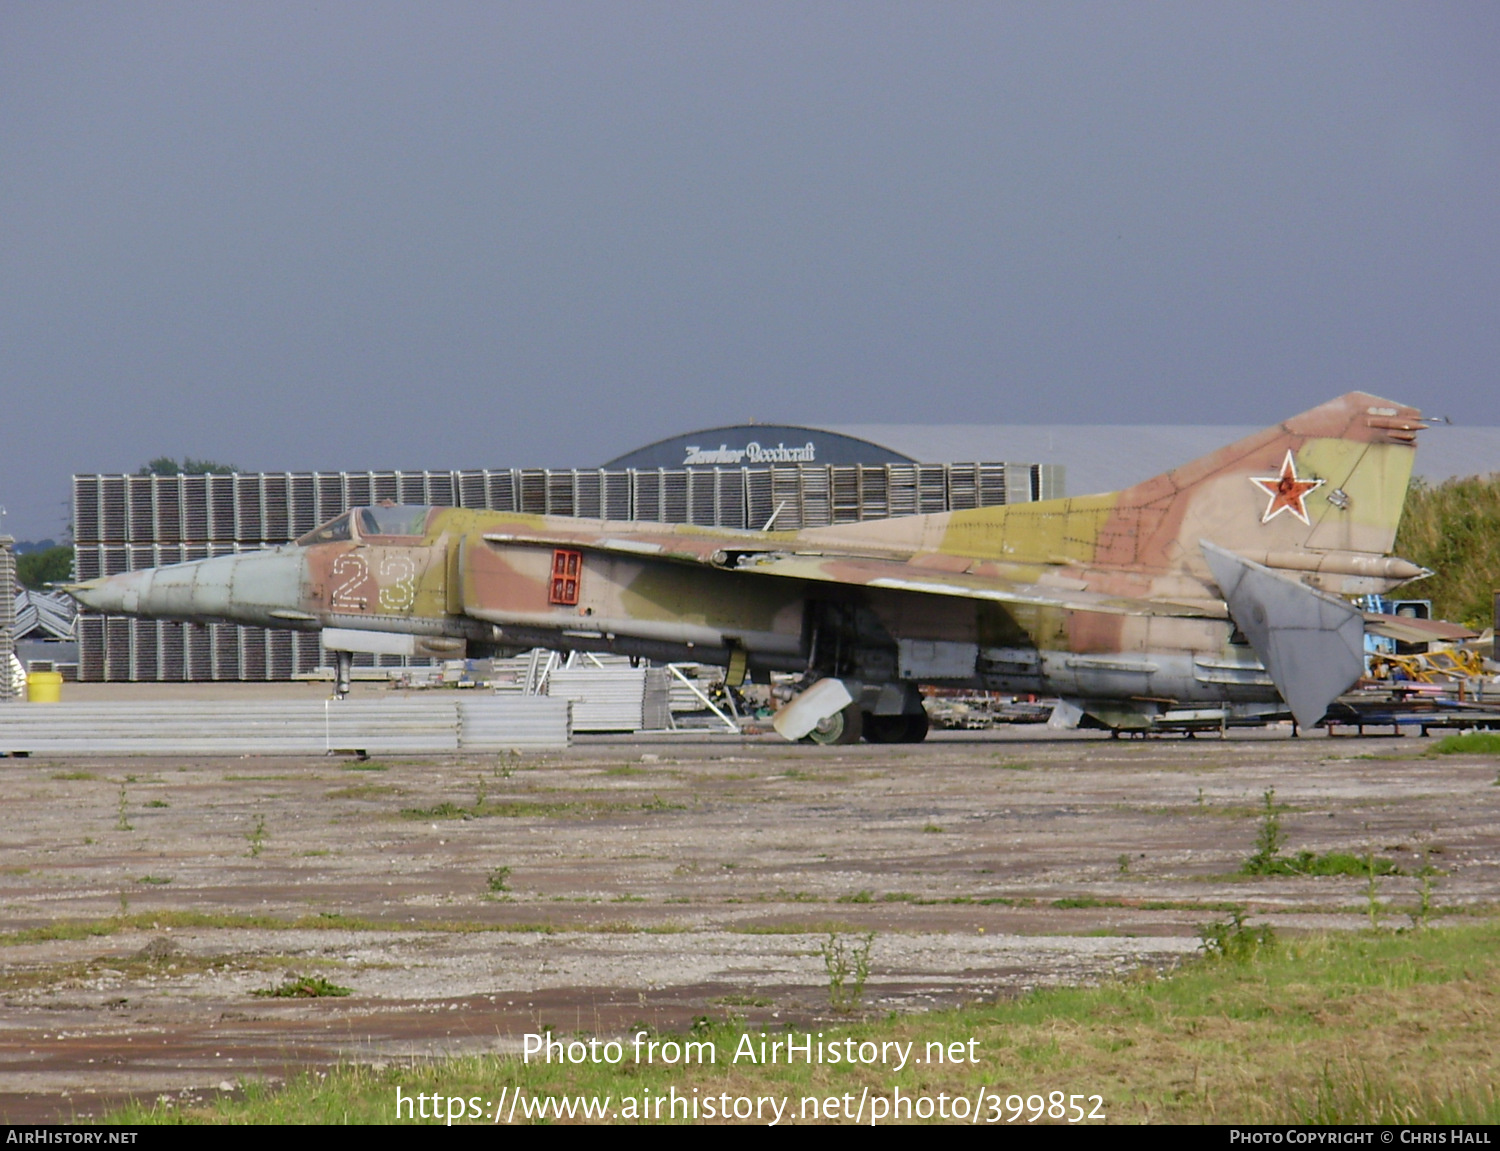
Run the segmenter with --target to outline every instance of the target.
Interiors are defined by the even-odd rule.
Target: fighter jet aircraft
[[[79,585],[72,592],[85,608],[113,614],[323,630],[328,648],[461,656],[541,647],[723,665],[732,686],[779,671],[797,674],[793,695],[773,721],[784,737],[828,743],[920,741],[928,732],[918,686],[927,684],[1062,697],[1061,719],[1143,729],[1172,709],[1287,708],[1302,725],[1313,725],[1362,672],[1365,615],[1344,596],[1386,591],[1426,571],[1390,555],[1423,422],[1417,409],[1361,393],[1352,393],[1121,492],[792,531],[751,531],[404,505],[359,506],[284,547],[127,573]]]

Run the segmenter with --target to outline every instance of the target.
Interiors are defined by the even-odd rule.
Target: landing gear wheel
[[[868,742],[882,744],[906,742],[909,717],[903,714],[891,715],[882,715],[863,713],[863,738]]]
[[[863,716],[857,704],[851,703],[835,714],[822,720],[805,738],[808,742],[829,746],[854,744],[859,741],[863,727]]]
[[[929,733],[930,723],[928,715],[925,711],[909,714],[903,717],[906,721],[906,729],[903,737],[899,742],[908,743],[919,743],[924,741]]]
[[[925,712],[893,715],[879,715],[865,713],[863,717],[864,728],[863,735],[866,740],[873,743],[891,744],[896,743],[918,743],[925,739],[929,730],[929,720]]]

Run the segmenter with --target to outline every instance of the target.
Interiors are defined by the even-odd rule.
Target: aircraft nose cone
[[[132,614],[140,610],[143,595],[149,592],[154,570],[144,570],[91,580],[68,586],[66,590],[83,608],[108,614]]]
[[[275,626],[281,618],[311,618],[299,611],[305,563],[296,551],[262,551],[213,558],[126,573],[73,585],[68,592],[85,608],[102,613],[184,620],[219,620]]]
[[[103,577],[78,583],[65,585],[64,589],[81,607],[98,611],[104,610],[99,604],[99,598],[107,581]]]

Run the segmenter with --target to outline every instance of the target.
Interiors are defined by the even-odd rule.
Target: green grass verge
[[[1428,753],[1432,755],[1465,754],[1500,755],[1500,732],[1490,731],[1472,731],[1466,733],[1447,736],[1431,748]]]
[[[1250,1123],[1496,1123],[1500,1112],[1500,919],[1405,933],[1351,934],[1277,941],[1265,930],[1223,925],[1208,933],[1215,951],[1163,978],[1147,974],[1105,986],[1041,991],[996,1004],[847,1026],[813,1026],[825,1040],[913,1042],[918,1056],[931,1044],[974,1044],[977,1063],[910,1063],[900,1071],[880,1066],[730,1063],[742,1033],[737,1021],[702,1022],[690,1038],[715,1043],[717,1062],[689,1068],[636,1065],[628,1056],[619,1066],[525,1064],[516,1058],[478,1057],[408,1064],[379,1071],[354,1066],[297,1077],[279,1090],[247,1083],[245,1097],[177,1111],[135,1105],[111,1116],[111,1122],[392,1123],[396,1091],[494,1101],[503,1089],[531,1094],[612,1096],[612,1108],[675,1088],[678,1094],[786,1095],[796,1108],[802,1096],[891,1091],[972,1096],[981,1089],[1004,1097],[1056,1091],[1103,1095],[1106,1118],[1114,1122]]]
[[[1486,476],[1455,477],[1435,486],[1413,478],[1393,552],[1435,572],[1413,588],[1416,594],[1433,601],[1434,615],[1481,630],[1493,624],[1493,591],[1500,586],[1500,471]]]

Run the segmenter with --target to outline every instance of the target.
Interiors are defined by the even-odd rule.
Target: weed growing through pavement
[[[819,949],[824,962],[828,980],[830,1006],[837,1012],[844,1014],[851,1013],[858,1007],[870,969],[869,957],[875,934],[871,932],[849,938],[833,931]]]
[[[258,815],[254,826],[251,831],[247,833],[246,837],[249,844],[248,856],[252,858],[258,858],[262,852],[266,838],[265,819],[263,815]]]
[[[1367,884],[1366,888],[1367,912],[1372,930],[1378,930],[1381,913],[1384,909],[1378,898],[1379,888],[1377,877],[1376,858],[1372,852],[1368,852],[1365,859],[1367,872]]]
[[[268,998],[299,998],[344,997],[349,996],[353,991],[349,988],[334,984],[320,976],[291,977],[285,982],[276,988],[252,990],[251,994],[257,997]]]
[[[1431,863],[1433,848],[1431,844],[1425,844],[1422,849],[1422,865],[1416,872],[1419,882],[1417,907],[1407,913],[1413,930],[1426,927],[1432,912],[1432,900],[1434,884],[1434,877],[1446,874]]]
[[[491,892],[499,893],[509,891],[508,880],[511,873],[511,868],[507,866],[501,866],[490,871],[487,878],[487,885]]]
[[[1418,894],[1418,905],[1416,909],[1408,913],[1413,929],[1420,929],[1426,926],[1430,917],[1432,908],[1432,876],[1438,872],[1430,866],[1424,866],[1419,872],[1420,883]]]
[[[130,831],[134,828],[127,818],[127,792],[125,783],[121,783],[118,798],[116,830],[125,831]]]
[[[1208,958],[1221,959],[1240,964],[1247,963],[1275,944],[1274,930],[1268,925],[1250,927],[1245,924],[1243,910],[1233,909],[1227,921],[1207,925],[1200,929],[1203,951]]]
[[[1331,852],[1319,855],[1309,851],[1300,851],[1293,858],[1281,854],[1287,837],[1280,824],[1280,809],[1275,802],[1275,788],[1268,788],[1264,794],[1264,806],[1256,839],[1256,850],[1239,869],[1242,875],[1314,876],[1366,876],[1372,871],[1378,875],[1401,874],[1397,865],[1391,860],[1368,853],[1364,857],[1342,852]]]
[[[1119,874],[1126,875],[1129,873],[1129,854],[1123,853],[1117,857],[1117,862]]]
[[[1256,850],[1244,866],[1245,872],[1253,874],[1275,874],[1280,851],[1285,842],[1285,835],[1280,826],[1279,815],[1274,802],[1275,788],[1268,788],[1264,793],[1264,810],[1256,841]]]

